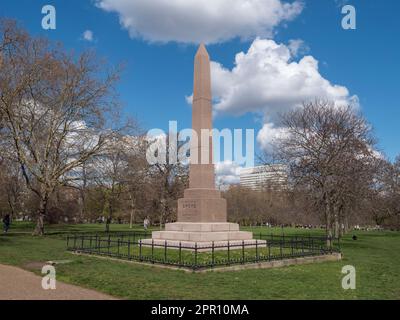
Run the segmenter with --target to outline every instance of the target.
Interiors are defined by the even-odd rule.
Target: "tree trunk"
[[[135,209],[134,202],[132,195],[129,195],[131,202],[131,206],[130,223],[130,227],[128,228],[132,229],[133,228],[133,224],[135,216],[134,217],[135,211],[134,213]]]
[[[46,195],[41,199],[40,204],[39,210],[38,212],[37,223],[35,229],[33,233],[35,235],[40,235],[40,236],[44,235],[45,232],[44,227],[44,219],[47,214],[48,196]]]
[[[113,209],[111,203],[109,203],[109,216],[106,221],[106,232],[108,233],[110,230],[110,224],[112,220],[113,213]]]
[[[36,235],[40,235],[40,236],[44,235],[44,217],[45,215],[40,212],[38,215],[37,219],[37,223],[33,234]]]
[[[326,200],[325,203],[325,209],[326,223],[326,227],[327,245],[329,248],[332,244],[332,225],[331,207],[329,201]]]

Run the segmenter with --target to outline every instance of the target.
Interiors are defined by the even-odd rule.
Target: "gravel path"
[[[115,298],[93,290],[87,289],[72,285],[67,284],[57,281],[55,290],[43,290],[41,284],[43,278],[28,271],[12,266],[0,265],[0,300],[111,300]]]

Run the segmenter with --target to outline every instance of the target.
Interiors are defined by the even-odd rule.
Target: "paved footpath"
[[[73,285],[66,284],[59,281],[56,282],[56,290],[43,290],[41,284],[43,278],[33,273],[16,267],[3,265],[0,264],[0,300],[111,300],[116,298],[93,290],[83,288]]]

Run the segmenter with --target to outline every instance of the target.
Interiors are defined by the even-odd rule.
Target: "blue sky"
[[[398,141],[400,137],[399,128],[400,110],[399,105],[400,45],[399,41],[400,19],[400,0],[355,0],[351,1],[335,0],[310,0],[296,1],[300,7],[280,7],[294,1],[264,0],[266,4],[272,3],[284,11],[281,16],[271,18],[268,9],[241,11],[214,12],[214,16],[195,17],[202,12],[191,0],[185,8],[177,8],[179,1],[171,0],[167,9],[158,6],[163,0],[147,0],[146,4],[141,0],[100,0],[96,1],[84,0],[43,1],[35,0],[1,0],[0,15],[17,19],[31,33],[48,37],[62,42],[66,48],[79,52],[88,48],[95,48],[99,56],[107,58],[111,65],[124,62],[126,67],[118,87],[118,91],[126,113],[137,117],[145,129],[158,128],[167,130],[169,120],[177,120],[179,129],[190,127],[191,109],[184,97],[192,94],[193,59],[197,46],[194,42],[205,40],[212,60],[216,62],[214,69],[219,75],[215,80],[219,106],[213,125],[218,128],[255,128],[256,134],[262,129],[273,128],[273,133],[279,133],[279,124],[274,116],[280,109],[284,110],[292,108],[304,95],[297,95],[295,87],[308,94],[330,92],[339,100],[352,100],[357,95],[362,112],[372,124],[379,141],[379,149],[392,159],[400,153]],[[357,15],[357,30],[344,30],[341,26],[341,7],[346,3],[354,5]],[[41,8],[47,4],[55,6],[57,13],[57,30],[42,30],[41,25]],[[235,55],[243,51],[242,67],[254,68],[252,75],[243,71],[233,72]],[[291,40],[299,40],[300,50],[286,61],[279,56],[270,57],[289,52]],[[311,72],[304,80],[300,77],[295,84],[288,84],[287,72],[291,72],[293,66],[301,74]],[[278,59],[282,69],[276,70],[272,66],[256,68],[269,59]],[[256,143],[258,153],[264,145],[262,139],[268,139],[269,135],[260,134]],[[304,65],[288,65],[292,62],[298,63],[305,55],[313,57]],[[93,31],[93,41],[83,40],[84,30]],[[282,82],[287,88],[279,93],[280,88],[263,82],[274,83]],[[230,93],[229,83],[238,87],[236,94]],[[210,1],[210,8],[216,3],[224,5],[225,0]],[[251,94],[255,92],[264,96],[254,101]],[[253,46],[257,54],[250,56],[247,51]],[[188,12],[194,16],[186,18],[182,16]],[[308,82],[314,83],[312,89],[307,88]],[[126,21],[124,27],[120,23],[120,17]],[[216,16],[221,13],[221,19],[211,20]],[[312,61],[318,61],[318,68],[314,67]],[[347,93],[343,91],[334,85],[347,89]],[[322,90],[318,87],[323,83],[326,88]],[[132,24],[129,19],[141,21]]]

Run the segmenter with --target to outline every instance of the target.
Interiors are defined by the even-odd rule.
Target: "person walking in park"
[[[146,217],[144,220],[144,228],[147,232],[148,227],[150,223],[149,219]]]
[[[10,225],[10,215],[8,214],[6,214],[3,219],[2,221],[3,223],[3,227],[4,233],[7,233],[9,229]]]

